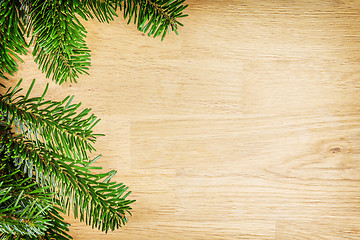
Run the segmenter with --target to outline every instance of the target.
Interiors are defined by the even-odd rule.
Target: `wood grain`
[[[221,1],[187,0],[189,17],[183,20],[185,25],[180,31],[180,36],[169,35],[163,42],[143,36],[132,26],[127,26],[121,18],[110,24],[102,24],[92,21],[84,23],[88,31],[87,43],[92,51],[92,66],[89,76],[82,76],[78,84],[50,85],[48,98],[59,99],[72,94],[102,119],[96,130],[107,135],[97,142],[98,152],[104,154],[100,164],[106,169],[117,169],[119,173],[116,179],[129,185],[133,192],[131,196],[137,200],[130,222],[123,229],[105,235],[70,218],[73,239],[313,239],[360,239],[360,229],[360,7],[359,1],[329,0],[324,1],[304,0]],[[15,79],[23,77],[25,89],[34,77],[38,79],[34,95],[40,94],[47,81],[28,55],[10,84],[15,84]]]

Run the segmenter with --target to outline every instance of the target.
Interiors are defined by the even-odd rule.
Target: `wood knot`
[[[341,151],[340,147],[334,147],[332,148],[331,149],[332,154],[333,153],[340,152]]]

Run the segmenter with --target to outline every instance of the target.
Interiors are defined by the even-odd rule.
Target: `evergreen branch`
[[[31,10],[30,8],[31,4],[31,0],[19,0],[15,1],[17,2],[19,17],[21,21],[25,27],[25,31],[26,37],[29,37],[30,35],[32,25],[32,21],[30,12]]]
[[[79,74],[86,73],[90,64],[90,51],[87,47],[84,39],[86,35],[86,30],[75,16],[75,5],[70,1],[48,1],[34,0],[31,6],[31,11],[33,30],[33,34],[35,36],[35,46],[33,52],[35,59],[42,71],[46,73],[46,78],[52,75],[52,79],[60,84],[67,81],[76,82]]]
[[[61,208],[65,211],[73,210],[75,217],[99,229],[106,232],[110,229],[113,230],[120,227],[127,222],[128,218],[124,215],[132,208],[129,206],[133,201],[125,199],[131,192],[126,192],[128,188],[124,185],[109,181],[116,172],[112,171],[102,174],[92,174],[90,170],[96,168],[91,166],[91,162],[86,162],[78,163],[78,161],[59,155],[52,151],[47,149],[41,143],[39,147],[29,141],[25,141],[19,137],[5,136],[0,136],[0,143],[8,149],[12,151],[16,157],[13,160],[16,167],[20,168],[30,176],[33,176],[40,185],[50,187],[52,191],[57,192],[56,196]]]
[[[21,219],[11,216],[7,216],[5,217],[0,217],[0,234],[9,235],[26,235],[31,237],[35,237],[39,235],[44,235],[44,234],[48,228],[48,224],[44,224],[45,221],[49,223],[49,220],[42,217],[34,220],[27,220]]]
[[[0,234],[6,236],[6,235],[35,237],[40,235],[44,235],[45,233],[51,225],[51,219],[47,218],[48,209],[52,207],[52,195],[46,192],[46,188],[37,188],[30,178],[21,177],[20,171],[7,166],[10,164],[6,164],[1,167],[2,172],[0,179]]]
[[[4,172],[4,164],[1,168],[2,173],[0,179],[0,211],[0,239],[32,239],[30,240],[45,239],[69,240],[73,238],[67,234],[69,224],[65,223],[59,212],[66,213],[53,205],[53,193],[49,191],[49,187],[39,187],[36,183],[33,178],[28,178],[23,175],[20,170],[8,165],[14,165],[10,162],[6,162],[7,172]],[[7,151],[7,157],[1,156],[2,163],[5,159],[15,157],[11,151]]]
[[[177,29],[178,25],[183,26],[183,24],[178,21],[178,18],[187,17],[182,11],[189,5],[183,5],[185,0],[122,0],[123,4],[119,6],[123,9],[124,19],[128,18],[128,25],[132,19],[137,26],[138,30],[148,34],[150,36],[156,37],[162,34],[162,41],[170,29],[178,35]]]
[[[63,217],[60,216],[59,212],[63,212],[60,210],[56,210],[52,205],[48,205],[53,207],[47,212],[46,218],[31,219],[30,221],[26,219],[15,219],[11,216],[7,216],[4,218],[0,218],[0,239],[19,240],[17,239],[38,240],[69,240],[73,238],[67,233],[69,230],[68,228],[69,224],[65,223]],[[6,224],[5,226],[4,221]],[[46,224],[43,223],[46,222]]]
[[[76,17],[76,13],[86,20],[95,17],[101,22],[113,21],[118,7],[123,10],[124,19],[128,19],[128,24],[133,19],[139,30],[153,37],[162,35],[162,40],[170,29],[177,34],[178,25],[182,26],[178,19],[186,16],[182,11],[188,6],[183,4],[185,0],[84,0],[62,1],[26,0],[1,0],[0,5],[0,56],[0,75],[7,73],[12,74],[17,71],[17,61],[22,61],[18,55],[27,53],[27,48],[34,40],[35,44],[32,53],[42,72],[46,72],[46,78],[50,77],[59,84],[69,81],[74,82],[83,73],[87,74],[90,64],[90,51],[85,44],[86,30]],[[25,42],[24,34],[32,37],[29,45]]]
[[[62,102],[52,101],[42,101],[47,90],[47,86],[41,98],[28,98],[35,81],[33,81],[29,90],[25,96],[21,96],[15,97],[15,94],[22,90],[18,88],[21,81],[16,85],[14,89],[10,88],[6,94],[0,96],[0,116],[8,125],[12,125],[16,133],[20,134],[25,138],[38,144],[41,142],[58,154],[64,155],[78,160],[87,159],[87,150],[94,150],[93,144],[96,140],[96,134],[93,134],[92,129],[99,121],[96,116],[92,115],[88,116],[91,109],[85,109],[78,114],[75,112],[81,104],[71,104],[72,97],[65,98]]]
[[[55,206],[53,206],[53,207],[48,213],[48,218],[52,220],[52,224],[51,228],[48,229],[45,235],[43,235],[39,238],[37,239],[44,240],[54,240],[52,239],[61,240],[69,240],[74,239],[66,232],[70,232],[69,231],[68,227],[71,225],[65,222],[64,223],[64,219],[60,214],[60,213],[65,214],[65,212],[61,209],[60,209]]]
[[[116,0],[80,0],[81,4],[78,5],[76,11],[81,17],[87,20],[87,18],[92,18],[96,17],[99,22],[105,22],[109,23],[109,22],[114,20],[114,17],[117,17],[116,11],[118,6],[118,1]]]
[[[27,52],[26,48],[27,46],[26,42],[24,38],[24,27],[19,15],[19,10],[17,5],[17,1],[9,0],[2,0],[0,3],[0,57],[0,73],[8,73],[12,75],[17,71],[18,65],[15,60],[22,61],[18,55],[26,54]]]

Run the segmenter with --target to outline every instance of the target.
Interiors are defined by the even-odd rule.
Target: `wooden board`
[[[75,240],[92,239],[207,239],[360,239],[360,2],[337,0],[318,1],[302,0],[223,1],[187,0],[189,17],[183,20],[185,27],[180,30],[180,36],[169,35],[163,42],[141,35],[133,25],[127,26],[121,18],[110,24],[102,24],[92,21],[84,23],[88,31],[87,43],[92,51],[92,66],[89,76],[82,76],[78,84],[64,84],[60,86],[50,83],[48,99],[58,99],[75,94],[75,101],[80,101],[102,119],[95,131],[106,134],[95,145],[104,158],[99,162],[106,170],[118,169],[116,180],[126,183],[133,192],[131,197],[137,200],[130,222],[122,229],[105,235],[71,218],[71,232]],[[34,95],[39,95],[47,81],[28,55],[15,78],[24,78],[24,87],[28,86],[33,78],[38,78]]]

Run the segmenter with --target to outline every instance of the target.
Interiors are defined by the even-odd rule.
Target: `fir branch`
[[[70,240],[73,238],[67,233],[69,230],[68,228],[70,225],[64,222],[64,218],[58,213],[62,210],[52,207],[47,213],[46,218],[35,221],[28,221],[21,219],[18,221],[6,221],[7,226],[4,226],[2,219],[0,217],[0,239],[19,240],[17,239],[36,240]],[[45,226],[43,225],[45,219],[47,225]]]
[[[2,0],[0,3],[0,61],[0,74],[7,73],[11,75],[17,71],[18,66],[17,61],[22,61],[19,55],[26,54],[27,52],[27,46],[26,42],[24,38],[24,28],[23,23],[20,19],[18,6],[17,5],[17,1],[7,0]]]
[[[28,220],[17,218],[9,215],[4,217],[0,217],[0,234],[9,235],[26,235],[32,237],[34,237],[44,235],[50,224],[49,225],[49,220],[42,217],[37,219]]]
[[[2,156],[2,163],[0,179],[0,236],[24,236],[32,238],[42,235],[52,226],[52,220],[48,218],[48,212],[52,207],[52,194],[46,191],[48,188],[41,188],[37,187],[35,182],[32,182],[32,179],[23,176],[20,171],[15,169],[11,163],[4,163],[4,159]]]
[[[186,16],[182,11],[188,6],[184,4],[184,0],[74,0],[70,1],[18,0],[1,0],[0,5],[0,55],[4,58],[0,59],[0,75],[5,72],[12,74],[17,70],[17,60],[22,61],[18,55],[26,54],[28,46],[35,42],[32,53],[41,70],[46,73],[46,78],[50,77],[59,84],[69,81],[75,83],[80,74],[87,74],[90,64],[90,51],[85,43],[86,31],[84,27],[77,18],[76,13],[85,20],[96,17],[101,22],[108,22],[113,21],[118,7],[123,10],[124,19],[128,19],[128,24],[133,20],[139,30],[151,36],[156,37],[162,34],[162,40],[170,30],[177,34],[178,25],[182,26],[178,19]],[[31,38],[29,45],[25,42],[24,34]]]
[[[88,18],[92,18],[96,17],[99,22],[105,22],[109,23],[109,22],[114,20],[114,17],[117,17],[116,11],[119,4],[117,0],[81,0],[79,4],[77,6],[76,11],[83,19],[87,20]]]
[[[54,101],[42,101],[47,91],[47,86],[41,98],[28,98],[35,81],[33,81],[29,90],[25,96],[16,96],[14,95],[23,89],[19,89],[20,80],[18,84],[14,89],[9,88],[6,94],[0,96],[0,115],[8,125],[13,125],[15,133],[21,134],[25,138],[38,144],[40,142],[46,145],[58,154],[61,154],[78,160],[87,159],[87,151],[91,151],[95,149],[92,145],[100,134],[93,134],[92,129],[99,121],[96,116],[92,115],[88,116],[91,109],[85,109],[77,114],[76,112],[81,104],[71,104],[73,97],[69,96],[60,102]]]
[[[14,89],[9,89],[5,95],[0,95],[0,126],[10,134],[0,135],[0,152],[4,161],[10,161],[35,181],[42,187],[49,187],[51,191],[56,193],[55,199],[63,211],[68,212],[72,209],[76,217],[83,221],[106,232],[120,227],[127,222],[126,214],[129,213],[131,200],[125,200],[129,193],[125,185],[109,181],[117,173],[113,171],[101,174],[93,174],[91,170],[100,168],[91,165],[98,157],[91,161],[86,158],[75,158],[68,152],[72,146],[66,151],[62,151],[57,148],[61,147],[66,148],[66,144],[73,144],[79,147],[79,152],[86,152],[86,147],[80,138],[66,136],[73,129],[65,127],[75,123],[78,133],[89,132],[88,138],[94,137],[91,130],[94,121],[82,120],[83,116],[87,114],[75,114],[78,105],[70,105],[69,101],[55,102],[43,102],[43,96],[39,98],[28,98],[33,84],[25,96],[16,96],[21,90],[18,83]],[[44,143],[40,137],[31,137],[38,135],[44,136],[48,135],[55,139],[53,144],[48,144],[52,140],[45,139]],[[15,134],[13,128],[20,128],[20,133]],[[63,139],[70,139],[74,142],[67,142]],[[64,118],[63,114],[72,115]],[[17,122],[24,124],[17,127]],[[62,142],[62,146],[55,142]]]
[[[123,0],[123,4],[119,6],[123,7],[123,14],[125,19],[128,18],[128,25],[132,19],[137,26],[138,30],[148,34],[150,36],[156,37],[162,34],[162,41],[170,29],[177,34],[178,25],[183,26],[183,24],[178,21],[178,18],[187,17],[182,11],[189,5],[184,5],[185,0]]]
[[[91,162],[83,162],[79,165],[75,160],[64,157],[46,149],[44,146],[38,147],[31,142],[24,141],[20,138],[7,137],[0,137],[0,143],[6,146],[7,149],[11,149],[16,157],[14,159],[15,166],[25,171],[30,176],[35,176],[36,181],[43,186],[50,187],[52,191],[57,192],[56,196],[62,209],[67,212],[72,209],[76,218],[79,217],[81,221],[86,221],[86,223],[106,232],[110,229],[113,230],[125,224],[128,220],[125,215],[132,208],[129,206],[133,201],[125,199],[131,192],[126,192],[128,188],[122,184],[109,181],[116,172],[112,171],[102,174],[92,174],[90,170],[95,168],[91,166]]]
[[[75,5],[70,1],[49,1],[33,0],[31,7],[31,13],[33,29],[33,34],[35,37],[35,46],[33,52],[35,59],[42,71],[47,73],[46,77],[52,76],[53,80],[60,84],[66,81],[75,82],[79,75],[83,73],[87,74],[88,66],[90,66],[90,51],[87,47],[84,39],[86,35],[86,31],[75,15]]]
[[[68,227],[71,225],[65,222],[64,223],[64,219],[60,214],[60,213],[64,214],[66,213],[62,210],[54,206],[48,214],[48,218],[52,219],[52,227],[47,231],[45,235],[43,235],[41,239],[48,240],[52,239],[61,240],[67,240],[74,239],[68,234],[69,230]]]

